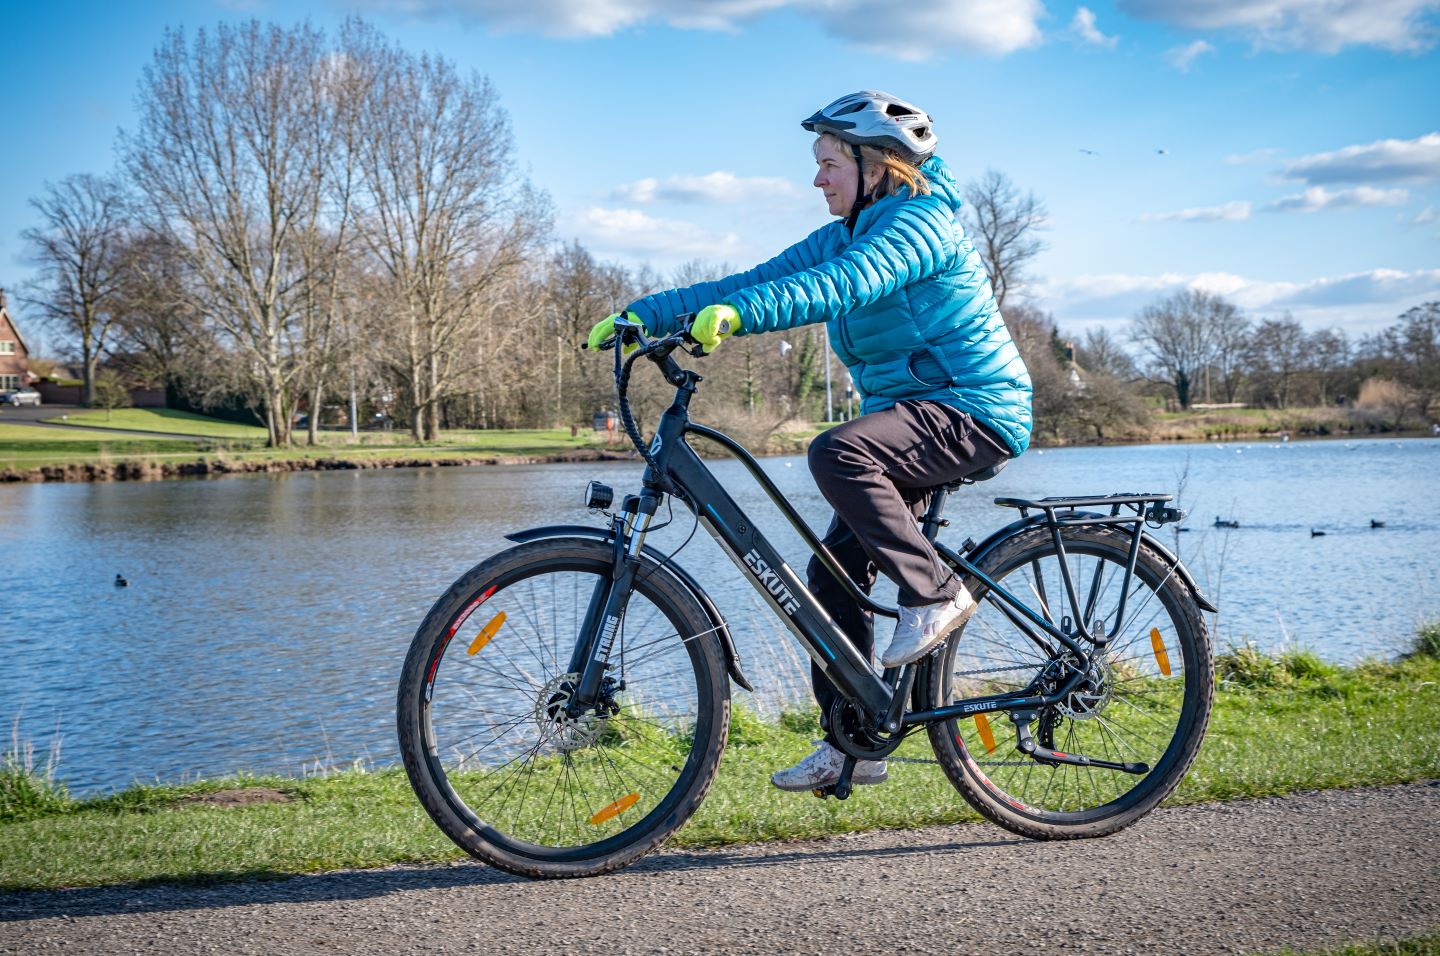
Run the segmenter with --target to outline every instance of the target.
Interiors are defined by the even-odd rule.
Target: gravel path
[[[1073,843],[1040,843],[1015,839],[991,825],[965,825],[708,851],[659,853],[616,875],[583,881],[530,882],[475,864],[350,872],[209,887],[114,888],[0,895],[0,953],[351,954],[669,953],[716,952],[777,953],[1195,954],[1317,949],[1350,941],[1411,937],[1440,929],[1440,780],[1421,784],[1165,809],[1111,838]]]

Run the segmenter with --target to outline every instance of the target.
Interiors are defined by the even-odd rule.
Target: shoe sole
[[[977,601],[957,617],[954,622],[937,631],[936,638],[916,652],[901,659],[889,659],[882,656],[880,663],[884,668],[899,667],[920,660],[941,646],[952,633],[965,625],[978,609]]]
[[[803,793],[831,786],[838,782],[838,776],[835,780],[804,785],[783,785],[771,780],[772,786],[784,792],[795,793]],[[884,774],[878,777],[870,777],[866,778],[852,777],[852,784],[859,786],[877,785],[888,781],[888,771]]]

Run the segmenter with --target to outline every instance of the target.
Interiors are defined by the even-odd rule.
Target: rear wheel
[[[1188,585],[1158,553],[1143,545],[1127,589],[1124,575],[1131,535],[1107,527],[1064,528],[1062,535],[1069,569],[1088,628],[1110,635],[1110,641],[1076,690],[1043,711],[1030,728],[1035,740],[1051,749],[1117,763],[1144,763],[1149,771],[1139,775],[1091,766],[1044,766],[1018,750],[1015,724],[1003,711],[937,723],[929,728],[932,746],[948,777],[968,802],[991,821],[1028,837],[1052,839],[1100,836],[1119,830],[1143,816],[1174,790],[1197,755],[1209,717],[1214,692],[1211,653],[1201,614]],[[976,583],[979,609],[962,631],[952,636],[930,671],[930,705],[940,707],[965,698],[1018,692],[1038,684],[1043,693],[1052,693],[1073,670],[1065,648],[1032,626],[1030,636],[1004,613],[1005,607]],[[1037,527],[1022,532],[992,551],[980,567],[988,576],[1058,626],[1073,615],[1049,528]],[[1118,619],[1123,591],[1124,621]]]
[[[709,619],[692,594],[649,561],[642,567],[613,646],[599,704],[576,716],[565,709],[580,678],[570,659],[592,596],[611,574],[612,546],[591,539],[548,539],[518,546],[491,558],[458,580],[433,608],[417,632],[405,664],[397,706],[401,751],[413,789],[438,826],[465,851],[499,868],[533,877],[587,876],[618,868],[646,853],[679,828],[697,808],[715,775],[728,730],[729,690],[720,650]]]

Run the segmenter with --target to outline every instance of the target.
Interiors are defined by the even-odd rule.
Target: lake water
[[[155,483],[0,486],[0,550],[8,573],[0,597],[0,715],[42,751],[59,734],[60,776],[79,792],[244,770],[293,774],[365,761],[372,766],[395,761],[393,694],[407,643],[432,602],[465,569],[504,546],[507,531],[549,523],[600,523],[578,504],[586,480],[599,477],[623,494],[636,486],[639,467],[625,463],[314,473]],[[1396,654],[1421,622],[1440,614],[1440,440],[1413,439],[1088,448],[1031,451],[995,478],[952,499],[946,540],[978,539],[1014,515],[991,504],[993,497],[1179,490],[1193,532],[1163,538],[1179,548],[1204,590],[1221,605],[1215,643],[1252,639],[1265,648],[1304,645],[1337,662]],[[704,578],[731,623],[762,710],[805,697],[808,664],[708,536],[700,531],[677,560]],[[762,529],[802,568],[805,550],[735,461],[713,466]],[[829,517],[801,458],[771,458],[762,463],[814,527]],[[690,515],[677,511],[674,524],[651,539],[666,551],[680,544],[692,527]],[[1236,531],[1212,528],[1216,515],[1240,522]]]

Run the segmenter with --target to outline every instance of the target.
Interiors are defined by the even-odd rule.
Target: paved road
[[[1195,954],[1317,949],[1349,941],[1417,936],[1440,928],[1440,780],[1424,784],[1162,810],[1114,838],[1076,843],[1034,843],[985,825],[954,826],[712,851],[659,853],[616,875],[583,881],[529,882],[475,864],[387,869],[208,887],[150,887],[0,895],[0,953],[350,954],[775,953]]]
[[[132,430],[111,429],[98,426],[63,424],[52,424],[41,419],[57,419],[66,414],[94,411],[81,406],[53,405],[31,406],[6,406],[0,406],[0,424],[21,424],[34,427],[64,429],[73,433],[78,430],[93,433],[98,437],[121,439],[172,439],[198,442],[207,440],[203,436],[158,432],[144,432]]]

